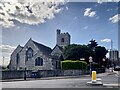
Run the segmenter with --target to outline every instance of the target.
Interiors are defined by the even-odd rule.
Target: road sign
[[[84,58],[80,58],[81,61],[84,61],[86,59]]]
[[[89,58],[91,61],[93,59],[91,55]]]
[[[92,62],[94,60],[90,59],[89,62]]]
[[[89,58],[89,62],[90,62],[94,61],[91,59],[93,59],[91,55]]]

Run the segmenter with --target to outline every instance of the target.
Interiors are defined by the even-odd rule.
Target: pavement
[[[91,76],[89,75],[73,76],[66,76],[52,77],[36,78],[37,79],[31,78],[27,78],[27,80],[22,79],[24,78],[20,79],[13,79],[3,80],[2,83],[2,88],[118,88],[118,82],[119,72],[113,71],[114,72],[109,72],[101,73],[97,74],[97,80],[99,77],[103,83],[103,85],[101,86],[95,86],[87,85],[87,82],[91,81]]]
[[[37,80],[46,80],[59,79],[64,79],[75,78],[88,77],[90,75],[84,75],[80,76],[63,76],[53,77],[49,77],[35,78],[28,78],[25,80],[23,78],[17,79],[12,79],[0,80],[0,82],[7,82],[20,81],[26,81]]]
[[[96,86],[87,85],[87,82],[91,81],[91,79],[90,75],[73,76],[55,77],[49,77],[45,78],[33,79],[32,80],[27,78],[27,81],[25,81],[22,79],[21,81],[15,80],[17,81],[13,80],[13,81],[2,82],[2,88],[118,88],[118,77],[116,77],[117,74],[115,72],[111,73],[105,72],[107,73],[103,73],[97,74],[97,79],[100,78],[103,83],[103,85],[99,86],[98,85]]]

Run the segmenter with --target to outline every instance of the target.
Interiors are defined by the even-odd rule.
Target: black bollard
[[[26,73],[24,73],[24,80],[26,80]]]

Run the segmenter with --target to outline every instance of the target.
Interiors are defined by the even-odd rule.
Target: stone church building
[[[56,40],[56,44],[54,48],[52,49],[49,47],[41,44],[35,41],[30,38],[28,41],[23,47],[19,45],[17,47],[13,52],[11,55],[10,59],[10,63],[9,66],[10,70],[25,70],[23,69],[32,70],[51,70],[60,69],[60,61],[63,60],[62,51],[62,50],[65,46],[70,44],[70,35],[67,31],[67,33],[61,33],[61,30],[58,29],[56,33],[57,35]]]

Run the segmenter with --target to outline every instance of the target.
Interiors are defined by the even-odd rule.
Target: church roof
[[[57,46],[62,52],[63,48],[56,44],[56,46],[52,49],[54,50]]]
[[[49,54],[53,51],[52,50],[51,48],[41,44],[34,41],[32,42],[37,46],[39,50],[43,52],[44,54],[51,55]]]
[[[63,48],[56,44],[56,45],[53,49],[51,53],[51,56],[55,58],[55,57],[59,57],[62,53]]]
[[[17,47],[23,48],[23,46],[19,45]]]
[[[59,56],[53,55],[51,55],[51,58],[54,60],[64,60],[63,55],[61,53]]]

